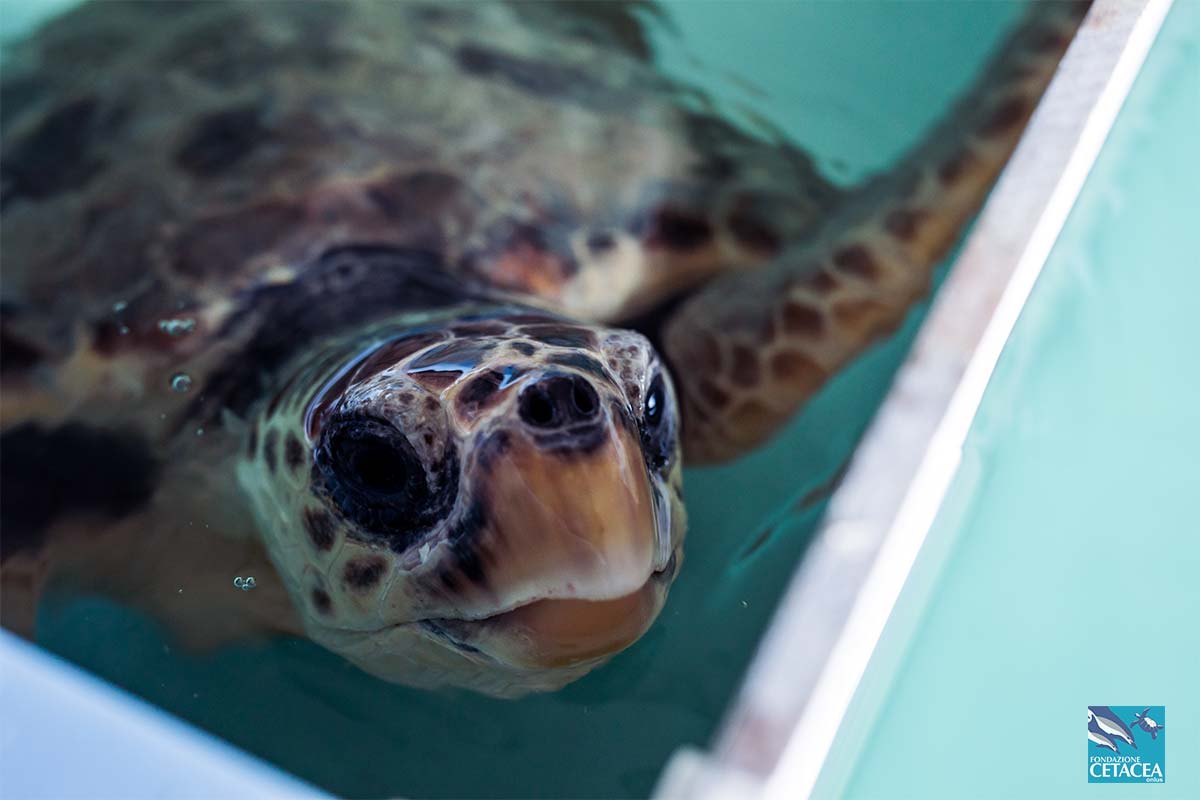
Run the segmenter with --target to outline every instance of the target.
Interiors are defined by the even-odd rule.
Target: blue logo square
[[[1163,783],[1165,779],[1165,706],[1088,706],[1088,783]]]

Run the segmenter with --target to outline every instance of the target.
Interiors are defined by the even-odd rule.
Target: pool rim
[[[780,601],[742,685],[708,752],[685,746],[674,754],[659,780],[656,798],[757,796],[799,798],[811,796],[851,702],[960,463],[962,447],[996,363],[1174,0],[1095,0],[936,297],[912,347],[859,446],[806,555]]]

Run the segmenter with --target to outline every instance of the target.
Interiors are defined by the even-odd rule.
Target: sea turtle
[[[1135,718],[1130,724],[1140,728],[1144,731],[1150,733],[1152,739],[1157,739],[1158,732],[1164,730],[1165,725],[1159,723],[1150,717],[1148,715],[1150,708],[1148,707],[1139,713],[1135,713]]]
[[[194,647],[269,631],[306,635],[380,677],[417,686],[458,685],[505,697],[563,686],[641,636],[658,613],[682,561],[681,463],[727,459],[767,439],[834,371],[901,320],[1005,161],[1080,18],[1076,5],[1037,4],[963,103],[894,170],[852,191],[835,188],[796,146],[745,130],[711,110],[702,93],[657,69],[644,25],[654,8],[631,3],[99,3],[84,5],[51,22],[11,51],[3,75],[3,615],[6,626],[29,633],[38,596],[52,578],[98,588],[151,610]]]

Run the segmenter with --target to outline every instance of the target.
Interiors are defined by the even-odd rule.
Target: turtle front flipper
[[[158,451],[135,432],[70,423],[53,429],[30,423],[5,433],[0,442],[3,493],[0,505],[0,621],[6,629],[33,640],[39,607],[46,593],[98,593],[148,614],[166,627],[174,642],[188,649],[204,650],[247,638],[282,634],[303,635],[289,599],[259,539],[225,466],[229,442],[214,431],[204,438],[193,437],[178,448]],[[253,591],[241,591],[251,577]]]
[[[893,170],[856,190],[818,235],[759,270],[727,275],[684,302],[663,329],[663,345],[679,389],[685,419],[684,452],[691,463],[728,459],[763,442],[804,404],[836,370],[902,321],[910,305],[928,290],[932,271],[979,208],[1011,152],[1082,17],[1086,4],[1036,3],[960,106]]]
[[[230,539],[186,518],[174,518],[165,507],[137,513],[116,521],[82,517],[62,518],[47,529],[38,547],[26,547],[6,555],[0,566],[0,623],[6,630],[36,641],[39,611],[46,597],[102,596],[160,623],[171,642],[186,651],[203,652],[238,642],[304,634],[291,604],[259,539]]]

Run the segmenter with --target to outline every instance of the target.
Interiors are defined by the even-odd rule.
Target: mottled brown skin
[[[264,631],[308,634],[376,674],[417,685],[458,684],[501,695],[554,687],[580,675],[637,637],[656,615],[680,560],[679,437],[689,461],[727,459],[767,439],[834,371],[899,322],[988,190],[1079,22],[1077,5],[1038,4],[963,104],[892,172],[848,193],[833,188],[796,147],[762,140],[694,107],[697,90],[662,77],[652,62],[641,16],[630,4],[204,3],[91,3],[52,22],[15,50],[4,72],[0,193],[4,270],[0,332],[6,489],[20,483],[25,504],[5,503],[4,625],[29,631],[35,599],[47,580],[74,579],[147,605],[198,645]],[[358,442],[400,431],[425,480],[423,505],[356,518],[327,433]],[[595,406],[595,419],[569,434],[539,430],[548,400]],[[657,455],[644,430],[652,383],[670,416],[670,441]],[[619,537],[589,503],[602,496],[622,523]],[[256,570],[254,598],[230,589],[231,577]],[[573,536],[602,556],[592,563],[562,543]],[[610,326],[639,325],[661,347]],[[596,570],[617,553],[621,568]]]
[[[963,102],[892,171],[847,194],[816,235],[794,242],[767,267],[744,274],[720,276],[677,308],[664,327],[663,346],[677,383],[685,418],[685,453],[690,461],[721,460],[759,445],[792,416],[828,378],[869,345],[898,326],[912,303],[928,291],[931,274],[981,203],[1012,150],[1086,8],[1086,4],[1036,3]]]

